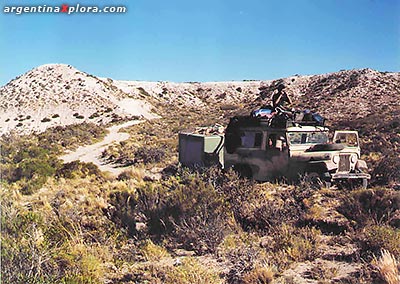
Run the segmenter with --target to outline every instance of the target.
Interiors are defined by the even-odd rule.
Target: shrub
[[[350,219],[356,221],[357,228],[370,224],[390,224],[399,227],[399,220],[395,219],[396,213],[400,208],[400,192],[377,187],[376,189],[363,189],[344,194],[344,195],[341,199],[341,204],[338,211]]]
[[[260,245],[260,238],[254,234],[239,231],[226,236],[219,246],[218,249],[218,256],[229,262],[231,268],[227,275],[227,283],[241,283],[244,281],[243,276],[247,275],[249,282],[252,276],[255,276],[257,268],[264,267],[263,263],[266,259],[266,252]]]
[[[165,151],[163,146],[156,147],[140,146],[134,153],[135,161],[138,162],[145,164],[157,163],[162,161],[165,155]]]
[[[189,283],[194,284],[222,284],[223,282],[222,280],[216,272],[201,264],[193,258],[185,258],[182,262],[182,264],[178,266],[173,269],[169,269],[166,275],[166,283],[177,284],[185,284]]]
[[[389,184],[392,183],[399,183],[400,181],[400,160],[397,153],[391,153],[386,155],[385,155],[376,166],[372,174],[375,179],[376,184],[383,185]]]
[[[1,264],[1,279],[3,283],[47,283],[56,282],[57,270],[49,255],[54,252],[43,237],[43,217],[40,213],[29,211],[18,205],[15,200],[15,195],[11,194],[11,189],[8,188],[0,191],[1,223],[1,242],[0,251],[2,263]]]
[[[96,112],[92,114],[89,116],[89,119],[93,119],[99,117],[100,116],[98,112]]]
[[[112,207],[108,208],[108,213],[109,217],[118,227],[123,228],[127,231],[128,236],[134,237],[136,233],[136,216],[137,196],[132,192],[125,190],[120,190],[109,193],[109,202]]]
[[[185,258],[175,266],[161,264],[158,262],[147,263],[142,265],[136,265],[131,273],[126,274],[116,282],[120,283],[152,283],[159,284],[163,283],[168,284],[220,284],[224,283],[216,271],[211,270],[210,268],[191,257]]]
[[[102,180],[104,180],[104,176],[102,172],[100,171],[96,165],[90,162],[91,163],[86,163],[78,161],[71,161],[73,162],[66,163],[61,166],[55,173],[56,177],[69,178],[67,179],[80,178],[85,178],[85,177],[94,175],[97,179]]]
[[[302,228],[296,228],[288,225],[284,225],[276,228],[271,246],[272,250],[276,252],[283,252],[287,255],[294,261],[314,260],[318,256],[318,252],[317,248],[319,243],[319,237],[322,233],[320,231],[313,228],[306,227]],[[279,262],[279,258],[274,260]]]
[[[229,232],[229,224],[230,213],[229,208],[224,200],[222,195],[217,192],[213,186],[204,182],[198,174],[185,172],[175,177],[171,177],[167,180],[160,183],[147,184],[138,189],[138,211],[146,217],[149,233],[158,237],[165,235],[172,237],[177,242],[182,243],[183,247],[187,249],[194,250],[199,254],[214,252],[216,248],[225,235]]]
[[[60,151],[60,145],[63,147],[70,148],[74,147],[83,143],[88,144],[95,142],[96,140],[104,137],[106,133],[105,127],[96,125],[92,123],[80,123],[62,127],[64,126],[58,126],[47,129],[45,132],[38,134],[38,142],[42,148],[48,149],[54,151]]]
[[[266,265],[260,266],[262,265],[258,265],[244,275],[243,279],[243,283],[246,284],[255,284],[253,283],[262,284],[268,284],[273,283],[274,275],[274,268],[270,266]]]
[[[400,257],[400,229],[394,229],[391,227],[386,225],[382,226],[373,225],[365,228],[360,235],[356,239],[358,243],[361,248],[361,253],[367,257],[371,258],[374,254],[376,255],[380,253],[380,251],[384,249],[388,251],[396,257]]]
[[[42,119],[41,122],[44,122],[42,123],[47,122],[51,121],[51,119],[46,117]]]
[[[129,169],[125,170],[121,173],[118,175],[117,180],[126,180],[135,179],[139,181],[143,180],[143,179],[145,176],[145,172],[143,168],[138,168],[130,167]]]
[[[160,246],[156,245],[150,240],[145,240],[141,246],[140,248],[140,252],[143,256],[146,261],[158,261],[163,258],[169,256],[169,254],[166,249]]]
[[[52,151],[43,147],[44,145],[40,144],[36,136],[16,136],[10,135],[8,136],[3,136],[0,142],[0,146],[2,150],[2,154],[0,156],[0,160],[2,175],[2,180],[9,183],[15,183],[24,193],[28,194],[32,193],[37,189],[41,187],[48,177],[52,176],[60,165],[60,162]]]
[[[107,256],[107,252],[101,251],[105,249],[97,246],[87,245],[83,243],[73,241],[66,244],[58,254],[58,260],[62,267],[61,269],[68,268],[64,271],[64,275],[60,282],[63,283],[76,283],[83,284],[85,283],[100,284],[106,272],[103,264],[105,260],[109,260]]]

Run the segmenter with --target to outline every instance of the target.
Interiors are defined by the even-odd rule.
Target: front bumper
[[[342,179],[368,179],[368,181],[371,177],[371,175],[366,173],[344,173],[338,172],[340,173],[336,173],[332,174],[332,178],[333,180]]]

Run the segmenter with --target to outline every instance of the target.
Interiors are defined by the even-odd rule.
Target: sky
[[[248,80],[265,80],[281,78],[296,74],[303,75],[328,73],[346,69],[372,68],[381,71],[400,71],[400,0],[245,0],[205,0],[199,1],[181,0],[1,0],[0,27],[0,86],[31,69],[43,64],[60,63],[70,64],[80,70],[98,76],[122,80],[172,81],[178,82]],[[70,14],[63,13],[47,14],[40,13],[15,15],[3,12],[6,6],[21,5],[57,5],[66,4],[73,6],[77,4],[88,6],[96,5],[100,6],[125,5],[128,11],[123,14]]]

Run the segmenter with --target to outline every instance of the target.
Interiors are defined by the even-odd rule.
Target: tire
[[[239,175],[239,177],[244,178],[246,178],[251,179],[253,175],[250,166],[242,164],[237,164],[239,165],[235,165],[233,168]]]
[[[319,173],[315,172],[306,172],[304,176],[304,181],[309,184],[311,188],[318,189],[322,188],[324,185],[324,183]]]
[[[338,151],[344,149],[344,145],[340,144],[318,144],[307,150],[305,151],[308,152],[313,152],[334,151]]]

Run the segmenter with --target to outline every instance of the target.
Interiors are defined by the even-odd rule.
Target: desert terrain
[[[4,283],[390,283],[399,283],[400,235],[400,73],[382,72],[370,69],[344,70],[333,73],[307,76],[298,75],[266,81],[194,82],[179,83],[167,82],[122,81],[109,78],[100,78],[64,64],[47,64],[30,70],[0,88],[1,178],[1,278]],[[302,110],[309,109],[326,117],[329,128],[359,130],[362,157],[368,164],[372,178],[368,188],[317,188],[303,180],[294,184],[278,181],[261,183],[241,178],[234,172],[213,168],[192,170],[181,167],[178,162],[178,132],[218,124],[225,126],[233,115],[249,114],[253,110],[269,103],[277,82],[283,82],[293,102],[291,107]]]

